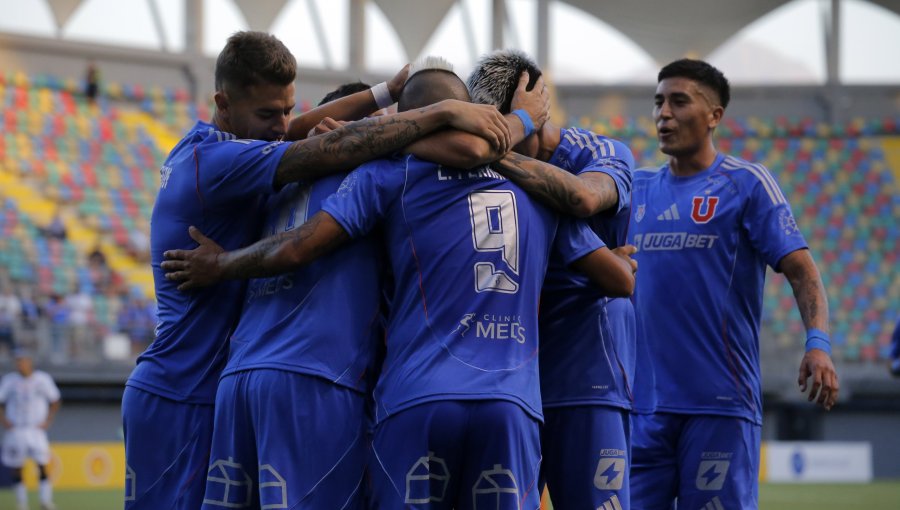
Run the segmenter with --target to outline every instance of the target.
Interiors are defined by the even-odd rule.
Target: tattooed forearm
[[[494,168],[500,173],[510,179],[540,201],[558,211],[580,217],[590,216],[617,204],[618,193],[611,178],[604,176],[599,179],[584,179],[547,163],[514,153],[510,153],[494,164]]]
[[[349,240],[349,236],[329,214],[319,212],[308,221],[296,229],[263,239],[248,247],[221,255],[219,261],[222,266],[223,277],[227,279],[242,279],[271,276],[283,273],[302,265],[307,264],[325,254],[329,253]]]
[[[387,117],[379,117],[351,123],[323,135],[295,142],[285,151],[276,170],[276,183],[280,185],[301,180],[311,181],[341,171],[351,169],[369,160],[386,155],[403,147],[422,136],[423,129],[415,119],[407,119]]]
[[[804,325],[806,329],[815,328],[828,332],[829,315],[826,292],[817,268],[808,250],[798,250],[784,257],[781,264],[783,272],[790,282]]]

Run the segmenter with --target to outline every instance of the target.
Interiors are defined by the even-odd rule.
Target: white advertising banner
[[[855,482],[866,483],[871,481],[873,476],[871,443],[865,442],[813,442],[799,441],[795,442],[767,441],[763,450],[765,469],[763,470],[764,480],[771,482]]]

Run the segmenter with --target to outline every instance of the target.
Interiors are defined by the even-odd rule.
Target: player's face
[[[25,357],[16,358],[16,365],[17,369],[22,376],[27,376],[31,374],[33,370],[33,363],[31,358]]]
[[[240,138],[264,140],[281,140],[287,131],[292,111],[295,105],[294,95],[295,87],[293,83],[286,86],[271,84],[262,84],[249,87],[240,94],[230,96],[226,93],[217,93],[217,114],[225,125],[218,127],[232,133]]]
[[[718,125],[724,110],[718,103],[715,93],[707,87],[687,78],[675,77],[662,80],[658,85],[655,96],[653,113],[661,152],[671,156],[689,155],[698,152],[708,141],[713,129]]]

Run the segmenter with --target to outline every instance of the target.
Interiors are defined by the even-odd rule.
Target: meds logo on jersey
[[[637,206],[635,216],[635,220],[636,222],[640,222],[644,217],[646,212],[646,204],[641,204]]]
[[[691,217],[694,222],[698,224],[704,224],[709,222],[714,217],[719,200],[719,196],[694,196],[692,199]]]
[[[348,195],[354,188],[358,179],[358,175],[355,170],[347,175],[340,185],[338,189],[334,194],[339,197],[344,197]]]
[[[794,217],[789,210],[785,208],[779,211],[779,224],[781,229],[785,235],[791,235],[797,233],[799,230],[797,223]]]
[[[514,340],[522,345],[526,339],[526,330],[519,315],[508,315],[472,312],[464,314],[453,332],[460,337],[491,340]]]

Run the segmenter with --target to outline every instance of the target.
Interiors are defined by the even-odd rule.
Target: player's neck
[[[679,154],[670,156],[669,161],[669,167],[672,174],[679,177],[688,177],[704,171],[714,163],[718,154],[711,142],[704,146],[701,150],[688,154]]]

